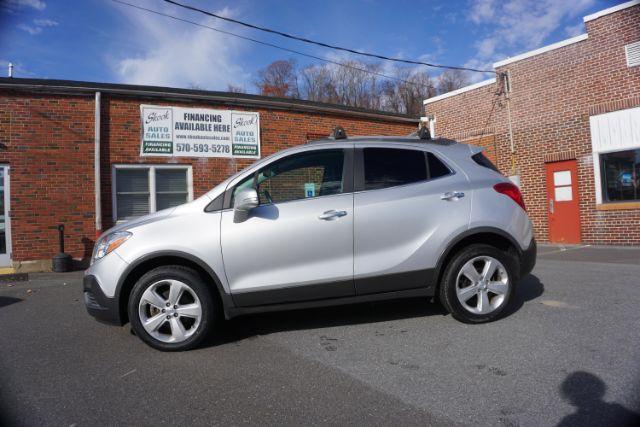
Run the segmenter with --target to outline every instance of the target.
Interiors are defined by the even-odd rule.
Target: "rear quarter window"
[[[483,153],[484,152],[479,152],[470,157],[475,161],[473,162],[477,163],[479,165],[492,170],[498,173],[501,173],[498,169]]]

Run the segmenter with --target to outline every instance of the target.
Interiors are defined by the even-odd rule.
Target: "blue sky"
[[[256,71],[274,60],[294,58],[301,67],[315,61],[121,5],[109,0],[0,0],[0,72],[5,76],[7,62],[15,63],[14,76],[188,87],[194,86],[214,90],[224,90],[230,83],[255,92]],[[444,1],[334,0],[312,1],[270,0],[256,1],[180,0],[186,3],[242,20],[306,37],[359,50],[444,64],[489,68],[497,60],[584,33],[583,16],[620,3],[614,0],[450,0]],[[347,55],[266,34],[183,10],[159,0],[123,0],[131,3],[222,29],[338,61],[348,59]],[[385,64],[384,72],[393,73],[396,65]],[[488,77],[479,74],[472,79],[479,80]],[[436,77],[440,70],[431,70]]]

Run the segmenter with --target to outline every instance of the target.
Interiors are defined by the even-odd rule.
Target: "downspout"
[[[515,147],[513,135],[510,95],[511,90],[509,76],[508,72],[504,72],[506,73],[502,73],[504,93],[505,93],[507,114],[508,128],[508,133],[510,145],[510,149],[511,165],[510,175],[513,176],[517,174],[517,170],[515,156]]]
[[[100,161],[100,145],[101,108],[101,92],[95,92],[95,112],[94,125],[95,129],[94,138],[94,178],[95,186],[94,190],[95,196],[95,221],[96,239],[102,232],[102,220],[101,197],[101,184]]]

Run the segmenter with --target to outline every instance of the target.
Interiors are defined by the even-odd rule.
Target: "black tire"
[[[193,349],[202,343],[210,334],[216,325],[218,306],[210,287],[196,271],[187,267],[176,265],[158,267],[144,274],[135,284],[128,303],[128,313],[132,328],[136,335],[144,342],[155,349],[163,351],[183,351]],[[176,343],[163,342],[149,334],[142,324],[138,310],[139,304],[143,294],[150,286],[158,282],[171,279],[180,281],[189,286],[198,297],[202,311],[200,322],[196,329],[186,340]]]
[[[497,319],[504,315],[509,306],[512,301],[518,279],[517,272],[517,261],[515,257],[509,253],[492,246],[484,244],[472,244],[462,249],[452,257],[445,269],[439,288],[439,297],[441,302],[447,311],[456,319],[465,323],[476,324],[489,322]],[[456,291],[456,282],[458,278],[458,274],[464,265],[469,261],[480,256],[486,256],[494,258],[500,262],[505,268],[509,283],[508,290],[505,295],[504,302],[492,312],[485,314],[477,314],[465,309],[458,299]]]

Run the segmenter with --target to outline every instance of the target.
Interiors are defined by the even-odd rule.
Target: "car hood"
[[[166,209],[130,220],[119,223],[114,226],[103,233],[100,237],[113,232],[120,231],[125,231],[132,230],[138,227],[161,221],[173,216],[198,212],[202,212],[209,203],[213,200],[212,195],[217,196],[225,189],[220,185],[215,187],[212,191],[190,202],[171,208]]]
[[[129,230],[139,226],[148,224],[159,221],[169,216],[175,212],[179,207],[174,207],[159,211],[117,224],[103,233],[105,235],[113,232]]]

